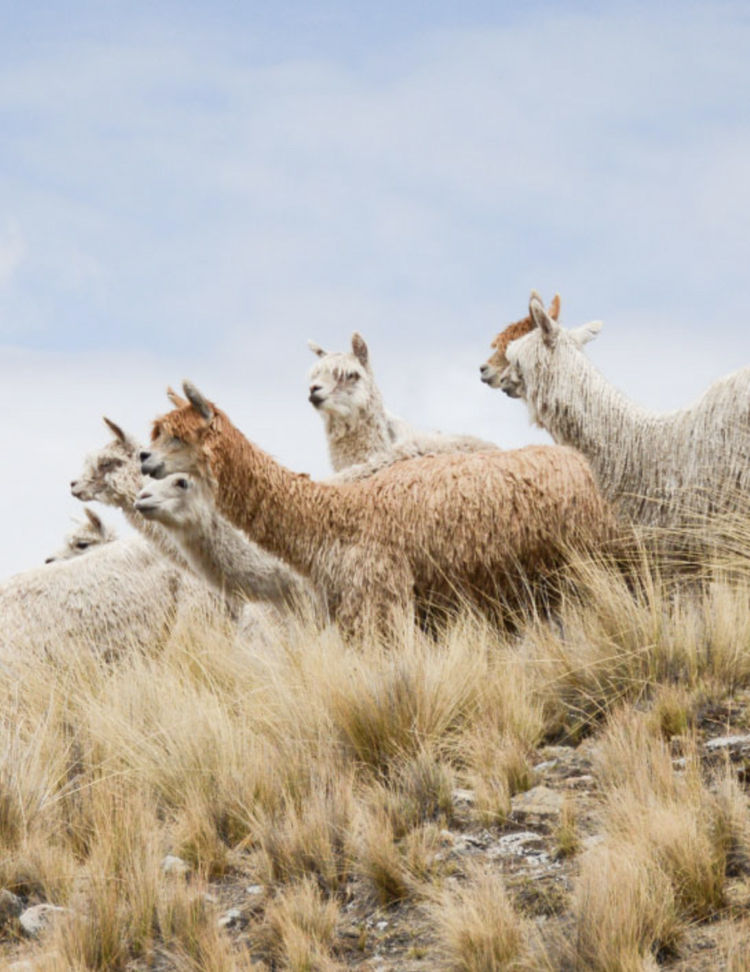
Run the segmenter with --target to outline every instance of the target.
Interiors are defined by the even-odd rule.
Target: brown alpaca
[[[511,341],[518,339],[531,331],[536,326],[530,313],[527,317],[505,327],[491,343],[491,347],[495,349],[486,364],[499,372],[503,370],[508,364],[506,353],[507,348]],[[559,317],[560,305],[560,295],[556,294],[550,304],[548,314],[553,320],[557,321]]]
[[[177,470],[206,479],[212,485],[219,511],[253,540],[307,576],[324,595],[330,614],[346,634],[361,635],[371,621],[382,635],[406,612],[433,607],[443,608],[466,599],[494,614],[502,603],[560,564],[568,547],[588,547],[609,535],[610,517],[586,462],[575,450],[553,446],[532,446],[511,452],[433,455],[398,462],[367,479],[341,485],[320,483],[285,469],[243,436],[224,414],[187,382],[183,385],[191,404],[175,409],[153,423],[152,451],[142,454],[144,472],[160,478]]]

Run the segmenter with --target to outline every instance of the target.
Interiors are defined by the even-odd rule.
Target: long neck
[[[603,378],[582,352],[566,344],[560,344],[543,358],[538,369],[530,369],[527,379],[527,402],[532,420],[546,429],[557,443],[575,447],[587,457],[605,494],[611,499],[616,499],[638,487],[634,474],[643,467],[643,450],[649,446],[644,432],[656,420],[655,416],[631,402]]]
[[[191,522],[175,531],[182,551],[198,573],[227,595],[253,600],[267,600],[278,605],[289,603],[301,596],[303,581],[282,562],[245,538],[243,534],[207,503],[197,511]]]
[[[205,452],[216,484],[215,497],[219,512],[260,546],[286,561],[307,577],[311,574],[317,552],[336,529],[339,521],[334,492],[331,488],[311,482],[306,476],[294,474],[277,463],[268,455],[248,441],[225,419],[217,420],[205,442]]]
[[[127,476],[121,476],[115,487],[110,484],[110,495],[113,502],[123,513],[129,524],[158,548],[160,552],[179,568],[190,570],[189,565],[167,530],[161,524],[149,521],[134,509],[134,502],[141,487],[142,477],[138,458],[134,456],[127,463]]]
[[[369,407],[350,419],[346,419],[340,416],[326,415],[326,430],[330,459],[334,471],[339,471],[353,465],[368,461],[372,456],[383,452],[389,448],[391,444],[387,417],[381,400],[376,400],[369,403]]]

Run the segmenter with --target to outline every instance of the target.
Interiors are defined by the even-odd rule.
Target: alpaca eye
[[[180,446],[184,443],[182,441],[179,437],[173,436],[171,436],[169,444],[172,446]]]
[[[360,378],[360,374],[357,372],[351,372],[347,374],[347,379],[354,382],[358,381]]]
[[[78,549],[83,550],[87,549],[90,544],[89,542],[81,541],[80,541],[76,543],[77,550]]]
[[[183,478],[179,478],[176,482],[177,487],[184,490],[187,490],[189,485],[187,479]]]

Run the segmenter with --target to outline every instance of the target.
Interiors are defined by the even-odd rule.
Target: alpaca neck
[[[607,382],[580,350],[564,345],[555,349],[546,368],[531,372],[531,378],[538,378],[537,382],[527,380],[527,402],[532,420],[547,430],[557,443],[575,447],[587,457],[604,492],[613,500],[632,488],[631,477],[634,469],[643,467],[641,453],[645,445],[643,431],[655,419],[650,413],[629,401],[624,395]]]
[[[334,471],[339,471],[355,464],[365,462],[373,455],[387,450],[391,444],[387,416],[380,402],[379,407],[367,409],[350,418],[326,414],[326,430],[330,460]]]
[[[307,476],[295,474],[276,463],[271,457],[248,441],[225,420],[221,429],[214,429],[205,446],[211,472],[216,484],[216,501],[219,512],[257,544],[284,560],[306,576],[311,575],[318,550],[330,540],[336,529],[335,495],[330,488],[311,482]]]

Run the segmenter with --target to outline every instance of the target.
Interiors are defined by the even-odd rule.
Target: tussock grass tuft
[[[491,970],[520,970],[527,967],[529,932],[527,921],[515,910],[499,874],[485,872],[480,867],[471,867],[468,872],[465,884],[447,889],[435,896],[429,907],[430,918],[434,923],[438,946],[440,967],[458,972],[487,972]]]

